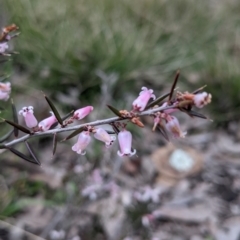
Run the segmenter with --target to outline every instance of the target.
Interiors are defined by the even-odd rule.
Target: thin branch
[[[29,134],[25,135],[22,137],[9,142],[4,144],[7,147],[15,145],[21,142],[25,141],[30,138],[43,136],[52,135],[56,133],[72,131],[76,130],[81,127],[90,126],[96,126],[101,125],[114,123],[115,122],[127,120],[127,118],[124,119],[119,117],[114,117],[106,119],[100,120],[74,126],[71,127],[59,128],[54,129],[46,131],[47,132],[37,132],[31,135]],[[153,114],[153,113],[169,109],[171,109],[176,108],[172,106],[168,106],[166,107],[160,107],[148,110],[137,114],[138,116],[142,116],[149,115]]]

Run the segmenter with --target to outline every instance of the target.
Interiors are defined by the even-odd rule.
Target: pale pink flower
[[[90,134],[89,131],[84,131],[79,134],[77,143],[74,144],[72,148],[72,150],[77,152],[78,154],[85,155],[86,153],[86,151],[84,151],[87,147],[89,144],[91,140]]]
[[[1,43],[0,44],[0,54],[6,53],[5,52],[8,48],[8,46],[7,42],[3,42]]]
[[[52,116],[49,117],[43,120],[38,124],[39,130],[44,132],[48,130],[53,124],[57,122],[57,120],[53,112],[50,112]]]
[[[9,92],[11,91],[11,83],[10,82],[2,83],[1,81],[0,86],[0,91]]]
[[[122,157],[123,156],[133,156],[136,152],[135,148],[133,151],[131,150],[132,140],[132,134],[128,131],[125,129],[124,129],[118,134],[118,138],[120,149],[121,150],[117,152],[118,155]]]
[[[170,116],[170,114],[168,118],[167,117],[167,122],[165,126],[168,131],[173,135],[173,137],[177,138],[179,137],[184,138],[186,134],[186,132],[182,132],[181,128],[180,127],[178,119],[174,116]]]
[[[194,105],[199,108],[201,108],[210,103],[212,98],[212,95],[206,92],[201,92],[203,93],[199,93],[195,95],[194,94],[193,102],[194,100]]]
[[[91,106],[86,106],[86,107],[76,110],[73,115],[73,119],[75,119],[80,120],[84,118],[92,112],[94,108]]]
[[[116,139],[116,137],[114,136],[109,135],[103,128],[97,128],[95,133],[94,136],[97,139],[105,143],[106,148],[107,147],[111,146]]]
[[[7,83],[0,83],[0,100],[2,100],[7,101],[9,98],[9,96],[11,92],[11,83],[9,82],[5,82]]]
[[[157,97],[153,94],[153,90],[151,89],[145,88],[147,87],[143,87],[141,88],[142,90],[139,94],[139,95],[134,101],[132,105],[134,110],[141,111],[143,111],[145,108],[147,104],[151,97],[154,101],[156,98]]]
[[[8,92],[6,92],[0,91],[0,100],[8,101],[6,100],[8,100],[10,96],[9,97],[10,93]]]
[[[35,109],[31,106],[27,107],[23,107],[22,110],[19,111],[19,115],[22,115],[23,116],[27,127],[32,128],[36,127],[38,123],[37,119],[35,118],[33,109]]]

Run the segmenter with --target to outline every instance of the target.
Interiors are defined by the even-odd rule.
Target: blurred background
[[[171,87],[176,71],[180,68],[179,90],[192,91],[204,85],[213,97],[212,103],[200,112],[214,120],[193,119],[182,113],[177,115],[181,121],[181,127],[188,132],[187,138],[169,143],[157,132],[151,132],[153,121],[149,117],[142,118],[146,128],[142,129],[130,124],[128,129],[133,133],[133,147],[137,149],[137,155],[129,159],[120,159],[116,153],[118,149],[117,142],[108,150],[99,142],[93,140],[85,156],[80,156],[71,150],[71,146],[76,142],[76,138],[58,144],[56,154],[52,157],[52,136],[31,139],[31,144],[42,163],[41,168],[26,162],[7,151],[1,150],[0,161],[0,239],[50,239],[89,240],[93,239],[128,240],[150,239],[155,240],[238,240],[240,235],[240,161],[240,132],[238,127],[240,114],[240,2],[236,0],[204,0],[200,1],[186,0],[134,0],[130,1],[104,0],[50,0],[0,0],[0,27],[15,23],[20,27],[21,35],[11,42],[11,48],[20,53],[11,57],[11,61],[0,65],[0,76],[10,76],[8,80],[12,83],[12,96],[19,111],[23,106],[34,106],[36,118],[40,120],[49,116],[49,107],[44,98],[42,92],[50,97],[62,115],[86,105],[93,105],[95,109],[83,122],[114,116],[105,106],[109,104],[119,109],[130,109],[142,86],[152,88],[157,96],[167,92]],[[1,117],[11,119],[10,102],[1,102]],[[12,128],[1,122],[0,132],[2,136]],[[16,148],[28,155],[25,145],[19,144]],[[64,139],[65,133],[57,136],[59,140]]]

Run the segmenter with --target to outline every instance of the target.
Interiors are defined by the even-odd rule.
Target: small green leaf
[[[115,133],[118,134],[120,131],[117,126],[113,123],[109,124],[111,125]]]
[[[7,147],[7,149],[11,151],[11,152],[24,160],[28,161],[29,162],[35,164],[39,164],[35,161],[34,161],[22,153],[15,149],[11,147]]]
[[[116,115],[121,118],[123,118],[119,111],[120,110],[118,110],[115,108],[109,105],[106,106]]]
[[[14,123],[18,124],[18,117],[15,105],[13,101],[13,98],[12,101],[12,107],[13,119]],[[14,136],[17,137],[18,137],[18,133],[19,134],[18,128],[14,127]]]
[[[9,120],[4,119],[4,121],[10,125],[11,125],[16,128],[22,131],[23,132],[28,133],[26,134],[30,134],[34,133],[32,132],[28,129],[20,125]]]
[[[50,99],[45,95],[44,96],[49,105],[55,116],[58,121],[59,124],[62,125],[63,125],[63,121],[59,113],[54,105]]]
[[[31,147],[27,141],[25,141],[26,146],[29,152],[38,165],[41,165],[41,163],[36,156],[33,151]]]
[[[14,129],[13,129],[7,133],[2,137],[0,139],[0,143],[4,142],[6,140],[11,136],[14,131]]]
[[[71,133],[70,135],[61,141],[62,142],[70,139],[74,137],[83,131],[86,130],[86,127],[80,127],[80,128]]]
[[[57,144],[57,135],[55,132],[53,139],[53,157],[55,153],[56,152]]]

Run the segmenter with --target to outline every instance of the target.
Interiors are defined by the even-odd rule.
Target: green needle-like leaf
[[[115,108],[109,105],[106,106],[116,115],[121,118],[122,118],[122,116],[119,111],[120,110],[118,110]]]
[[[13,119],[14,123],[18,124],[18,117],[15,105],[12,99],[12,107]],[[16,127],[14,127],[14,136],[17,137],[18,137],[19,131],[17,130],[20,130]]]
[[[85,127],[80,127],[80,128],[71,133],[69,136],[62,140],[62,142],[70,139],[74,137],[79,134],[87,128]]]
[[[16,123],[9,120],[4,119],[5,122],[14,127],[22,131],[23,132],[28,133],[26,134],[31,134],[34,132],[32,132],[28,129]]]
[[[15,149],[11,147],[7,147],[8,151],[9,150],[16,155],[24,160],[25,160],[31,163],[36,164],[38,165],[39,164],[35,161],[34,161],[22,153]]]
[[[25,141],[26,146],[30,154],[37,163],[39,165],[41,165],[41,163],[36,156],[33,151],[31,147],[27,141]]]
[[[58,121],[60,125],[63,125],[63,121],[58,111],[50,99],[45,95],[44,96],[45,98],[54,114]]]

